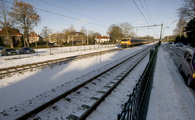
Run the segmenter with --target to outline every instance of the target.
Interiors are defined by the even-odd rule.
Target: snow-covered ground
[[[147,116],[147,120],[194,120],[195,118],[195,91],[192,89],[187,87],[181,75],[178,71],[178,68],[173,61],[168,52],[164,49],[163,48],[163,47],[164,42],[161,47],[159,49],[156,67],[155,69],[153,86],[150,99],[148,114]]]
[[[6,109],[7,110],[10,108],[14,108],[13,106],[22,104],[30,100],[34,99],[38,99],[37,95],[47,95],[48,91],[55,90],[54,88],[71,83],[77,84],[79,83],[75,82],[78,78],[82,78],[87,76],[95,70],[99,69],[108,64],[134,52],[144,48],[149,45],[143,45],[139,46],[103,55],[85,59],[76,61],[66,64],[58,66],[54,66],[53,68],[47,68],[36,71],[32,71],[26,72],[22,74],[16,74],[10,77],[4,79],[0,79],[0,112]],[[148,114],[147,119],[150,120],[166,120],[164,119],[173,120],[178,120],[176,119],[185,120],[193,120],[195,111],[195,98],[194,91],[186,87],[182,77],[177,70],[177,68],[168,53],[161,46],[159,49],[157,64],[155,71],[153,87],[150,101]],[[0,67],[1,68],[18,65],[25,64],[37,61],[42,61],[56,58],[65,57],[82,54],[89,52],[94,52],[101,49],[96,49],[88,51],[81,51],[71,52],[59,54],[38,56],[33,56],[21,59],[1,60]],[[118,113],[122,112],[119,109]],[[112,49],[110,48],[104,48],[107,49]]]
[[[45,48],[39,49],[35,49],[36,53],[34,54],[25,54],[9,56],[1,56],[0,54],[0,68],[5,68],[13,66],[17,66],[20,65],[33,63],[37,62],[41,62],[43,61],[56,59],[63,58],[71,56],[73,56],[90,53],[93,52],[101,51],[109,49],[117,48],[117,45],[113,44],[111,45],[102,45],[78,46],[63,47]]]

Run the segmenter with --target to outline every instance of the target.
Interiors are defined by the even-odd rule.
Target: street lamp
[[[163,35],[161,36],[164,36],[164,30],[165,28],[169,28],[169,26],[168,26],[164,28],[163,29]]]

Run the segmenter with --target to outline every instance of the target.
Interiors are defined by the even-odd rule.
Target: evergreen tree
[[[187,33],[188,38],[188,42],[193,44],[194,46],[195,44],[195,18],[194,18],[190,20],[187,24],[185,28],[185,32]]]

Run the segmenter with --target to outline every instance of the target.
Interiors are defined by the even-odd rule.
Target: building
[[[21,41],[22,34],[18,32],[20,31],[14,28],[7,27],[9,37],[10,37],[13,43],[13,46],[18,46],[18,45]],[[7,33],[5,28],[4,28],[0,31],[0,35],[1,39],[2,40],[4,45],[8,45],[9,47],[10,43],[10,42],[8,38],[7,37]]]
[[[50,34],[49,37],[49,42],[52,43],[62,43],[77,44],[86,43],[86,37],[83,33],[79,32],[73,32],[69,34],[68,35],[64,33],[58,33]]]
[[[87,42],[85,34],[84,34],[81,32],[74,32],[70,34],[69,34],[67,38],[67,43],[74,44],[83,44]]]
[[[109,42],[110,40],[110,38],[106,36],[97,36],[95,39],[96,42],[99,43]]]
[[[170,41],[168,40],[174,41],[178,35],[173,35],[169,36],[165,36],[163,39],[163,41]]]
[[[38,35],[33,31],[34,32],[32,32],[28,35],[29,41],[29,43],[43,43],[43,38],[42,37]]]
[[[66,42],[66,38],[64,33],[52,33],[54,34],[49,34],[49,42],[52,43],[62,43]]]

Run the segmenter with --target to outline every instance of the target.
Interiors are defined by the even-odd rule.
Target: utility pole
[[[160,37],[160,41],[162,41],[161,38],[162,40],[161,36],[162,38],[162,34],[163,22],[161,25],[161,30]]]
[[[126,30],[131,29],[126,27],[125,30],[125,37],[127,37],[128,33],[128,31]]]
[[[127,37],[127,26],[125,29],[125,37]]]
[[[88,43],[88,30],[87,32],[87,45]]]

